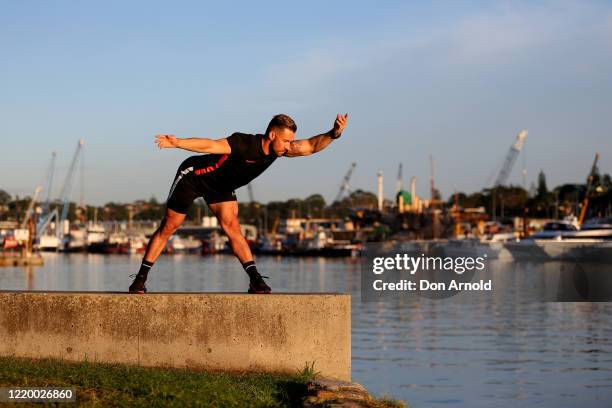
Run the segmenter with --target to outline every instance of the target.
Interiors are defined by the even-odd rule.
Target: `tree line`
[[[545,175],[541,170],[536,183],[528,191],[519,186],[501,186],[494,188],[486,188],[469,194],[462,192],[450,196],[442,208],[448,210],[454,206],[456,198],[461,209],[483,207],[486,213],[500,217],[524,216],[526,210],[530,217],[561,218],[566,215],[579,213],[581,204],[586,194],[586,184],[562,184],[549,191]],[[257,202],[243,202],[239,204],[239,213],[242,222],[247,222],[269,230],[276,220],[292,217],[305,218],[345,218],[351,216],[356,209],[377,211],[377,198],[374,193],[362,190],[355,190],[338,202],[328,203],[321,194],[313,194],[303,199],[293,198],[283,201],[272,201],[265,204]],[[139,200],[129,204],[110,202],[102,206],[88,206],[81,208],[74,202],[69,203],[68,219],[72,220],[125,221],[130,219],[134,221],[159,220],[164,215],[165,204],[152,197],[148,200]],[[589,192],[589,207],[588,216],[604,216],[612,213],[612,181],[609,174],[601,175],[597,169],[593,175],[592,186]],[[0,188],[0,220],[20,221],[24,216],[31,197],[13,197]],[[203,200],[197,200],[191,207],[187,216],[188,221],[198,223],[202,216],[212,215]],[[437,201],[440,195],[436,190]],[[51,205],[60,206],[60,202]]]

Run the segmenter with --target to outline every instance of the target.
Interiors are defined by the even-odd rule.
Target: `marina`
[[[322,196],[315,194],[301,202],[294,198],[287,208],[270,213],[269,206],[256,202],[251,184],[247,185],[250,201],[241,207],[241,230],[254,254],[262,255],[345,257],[358,257],[368,242],[426,242],[443,244],[447,256],[486,256],[490,259],[532,260],[536,261],[569,260],[589,256],[607,259],[612,233],[609,175],[600,176],[597,166],[600,154],[596,154],[584,188],[574,186],[572,194],[559,202],[559,195],[567,185],[555,190],[556,200],[553,218],[538,216],[539,207],[529,208],[551,194],[546,188],[544,176],[540,175],[538,193],[513,210],[523,215],[504,215],[504,195],[523,193],[509,190],[505,185],[517,159],[523,151],[528,132],[524,129],[518,133],[505,158],[491,189],[485,189],[491,208],[460,205],[469,198],[455,193],[446,203],[437,199],[431,158],[431,199],[418,196],[416,177],[411,178],[409,191],[403,189],[403,166],[399,163],[395,200],[386,200],[383,193],[383,173],[377,173],[377,194],[350,190],[350,181],[357,164],[351,164],[333,201],[327,206]],[[1,249],[13,251],[7,264],[37,262],[40,251],[63,252],[83,252],[107,254],[143,254],[148,241],[160,224],[164,206],[155,200],[115,205],[113,211],[108,207],[91,207],[84,204],[82,159],[85,141],[79,140],[57,200],[51,200],[56,155],[54,151],[47,173],[45,189],[38,185],[27,202],[27,209],[14,220],[4,220],[0,228]],[[190,210],[188,219],[169,240],[164,250],[168,254],[188,253],[205,255],[230,252],[227,238],[215,217],[210,215],[202,200]],[[81,204],[71,203],[71,190],[79,172],[81,180]],[[142,218],[146,214],[157,214],[158,219]],[[314,206],[319,215],[314,217],[311,210]],[[306,217],[302,213],[302,204],[307,208]],[[47,199],[38,199],[42,191]]]
[[[538,191],[527,196],[519,189],[506,186],[515,163],[524,150],[528,132],[522,129],[508,151],[491,189],[483,189],[479,199],[488,194],[484,206],[467,206],[469,197],[456,193],[446,202],[439,200],[435,186],[433,157],[430,157],[431,197],[427,199],[417,194],[417,180],[412,176],[409,190],[403,189],[403,164],[399,163],[394,200],[384,198],[382,171],[377,173],[377,194],[350,189],[350,181],[358,164],[352,163],[342,180],[337,194],[331,204],[326,204],[322,195],[314,194],[304,200],[290,199],[283,209],[256,202],[252,185],[248,184],[249,202],[241,205],[241,231],[253,253],[260,255],[287,256],[359,257],[367,244],[374,242],[405,242],[418,250],[419,242],[424,242],[429,251],[442,244],[442,252],[451,257],[484,256],[493,259],[522,261],[579,260],[586,257],[608,259],[612,237],[612,223],[610,197],[612,188],[609,175],[600,176],[597,165],[600,156],[597,152],[584,186],[561,186],[555,190],[556,199],[553,218],[543,216],[539,202],[552,198],[546,187],[544,175],[540,174]],[[159,226],[166,207],[154,199],[127,204],[100,207],[88,206],[84,203],[84,176],[82,167],[85,141],[81,139],[77,144],[58,198],[51,199],[56,163],[56,152],[52,153],[46,176],[46,187],[37,186],[31,197],[24,202],[25,210],[14,219],[0,220],[0,249],[12,251],[10,255],[3,255],[5,264],[38,262],[40,252],[79,252],[109,254],[143,254],[150,238]],[[185,222],[168,241],[164,249],[167,254],[200,254],[231,253],[224,231],[201,199],[195,201]],[[524,203],[513,210],[516,215],[505,215],[504,202],[513,194]],[[81,182],[81,203],[71,203],[72,186],[79,175]],[[145,218],[142,214],[155,215],[159,218]],[[567,188],[572,188],[572,195],[562,192]],[[47,194],[45,199],[38,199],[41,193]],[[565,194],[563,202],[559,200],[559,194]]]

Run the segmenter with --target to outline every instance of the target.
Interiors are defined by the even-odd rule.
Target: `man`
[[[234,190],[249,183],[266,169],[280,156],[291,157],[307,156],[320,151],[327,147],[332,141],[340,137],[347,123],[348,115],[338,114],[330,131],[307,139],[295,140],[296,124],[288,115],[280,114],[273,117],[264,134],[253,135],[240,133],[235,133],[228,137],[216,140],[204,138],[190,138],[180,139],[172,135],[156,135],[156,142],[159,148],[180,148],[189,151],[208,154],[189,157],[179,167],[169,193],[165,215],[158,230],[154,233],[149,242],[139,271],[129,289],[129,293],[146,293],[145,283],[150,269],[159,256],[171,235],[177,230],[184,220],[190,206],[195,198],[203,197],[216,217],[227,236],[232,250],[241,263],[250,280],[248,293],[271,293],[271,288],[266,284],[257,270],[248,244],[241,232],[238,217],[238,206]]]

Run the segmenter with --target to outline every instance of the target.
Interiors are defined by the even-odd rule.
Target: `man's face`
[[[290,143],[295,140],[295,133],[291,130],[287,128],[274,128],[270,130],[269,137],[271,141],[270,146],[272,150],[276,156],[282,156],[288,151]]]

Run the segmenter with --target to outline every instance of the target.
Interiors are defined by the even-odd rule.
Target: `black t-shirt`
[[[232,191],[249,183],[269,167],[277,157],[273,152],[267,156],[262,147],[262,140],[264,136],[259,134],[255,135],[240,133],[235,133],[226,138],[231,148],[231,154],[227,155],[217,154],[209,154],[198,156],[193,156],[186,160],[181,167],[194,166],[190,177],[195,186],[204,190],[210,189],[221,192]]]

